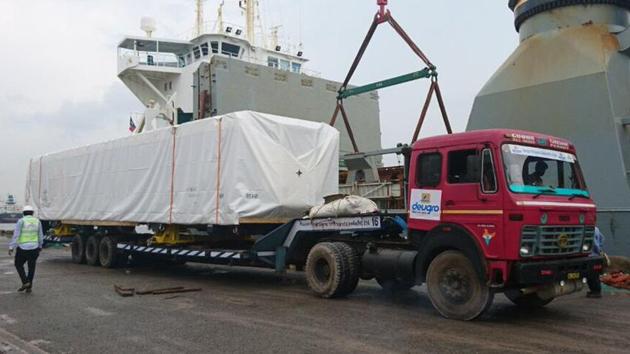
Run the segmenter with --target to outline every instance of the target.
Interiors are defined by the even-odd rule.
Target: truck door
[[[441,220],[441,212],[442,206],[441,187],[443,183],[443,156],[441,152],[435,150],[431,151],[422,151],[414,152],[411,158],[412,162],[409,179],[410,186],[409,191],[409,214],[408,223],[411,230],[429,231],[438,225]]]
[[[500,255],[503,245],[500,235],[502,234],[502,217],[503,213],[501,200],[498,191],[497,173],[494,153],[489,145],[471,145],[452,148],[447,151],[445,184],[442,189],[443,208],[442,213],[442,222],[446,222],[461,225],[475,235],[479,244],[484,247],[487,256]]]

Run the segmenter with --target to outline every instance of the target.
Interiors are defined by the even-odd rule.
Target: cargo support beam
[[[396,77],[362,86],[345,89],[344,88],[340,89],[337,98],[339,100],[358,95],[364,93],[401,84],[408,82],[431,77],[437,75],[435,71],[429,68],[425,68],[425,69]]]

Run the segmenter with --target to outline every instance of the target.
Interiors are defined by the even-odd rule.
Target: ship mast
[[[221,34],[224,29],[223,13],[224,1],[223,2],[222,0],[217,9],[217,14],[216,31]]]
[[[255,45],[255,28],[256,10],[257,0],[241,0],[239,6],[240,4],[241,9],[245,10],[246,18],[246,31],[247,39],[251,45]]]
[[[195,28],[196,36],[200,36],[203,32],[204,19],[203,10],[203,1],[205,0],[196,0],[196,19]]]

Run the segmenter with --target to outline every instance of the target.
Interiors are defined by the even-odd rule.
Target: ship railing
[[[166,53],[143,51],[137,51],[121,48],[118,49],[118,61],[119,73],[131,67],[139,65],[174,68],[180,68],[184,66],[184,62],[183,64],[174,53]]]

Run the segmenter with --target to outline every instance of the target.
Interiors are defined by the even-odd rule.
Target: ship
[[[6,224],[15,223],[23,216],[19,211],[15,197],[11,194],[8,195],[2,206],[0,206],[0,224]]]
[[[568,139],[576,146],[589,190],[597,205],[597,220],[599,228],[606,238],[604,249],[611,255],[630,255],[630,99],[630,1],[571,0],[509,0],[508,6],[514,13],[514,26],[521,42],[481,90],[474,101],[467,130],[494,128],[510,128],[542,132]]]
[[[261,25],[260,1],[250,0],[221,2],[217,7],[215,21],[205,21],[203,0],[196,0],[195,24],[189,39],[156,38],[157,23],[153,18],[143,17],[140,22],[144,36],[125,36],[117,47],[118,77],[143,105],[145,111],[132,113],[130,119],[130,130],[137,134],[173,125],[184,124],[209,117],[247,110],[319,122],[329,123],[336,106],[338,92],[343,83],[322,78],[321,74],[308,68],[309,60],[302,44],[287,43],[280,40],[279,25],[266,30]],[[371,156],[359,170],[347,167],[342,156],[355,152],[347,130],[340,125],[340,191],[370,197],[387,208],[390,200],[402,201],[399,173],[383,167],[381,156]],[[377,151],[382,149],[378,91],[358,95],[344,102],[357,144],[362,151]],[[237,6],[244,18],[238,23],[227,21],[224,16],[227,5]]]

